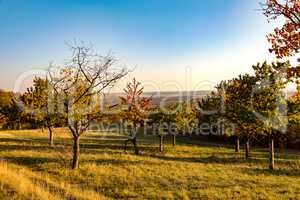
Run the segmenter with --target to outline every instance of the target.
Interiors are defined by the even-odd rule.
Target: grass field
[[[56,129],[55,134],[55,148],[48,147],[48,136],[46,130],[43,134],[41,130],[15,131],[0,131],[0,199],[138,199],[300,199],[300,157],[299,152],[290,152],[280,155],[276,153],[276,170],[272,172],[267,169],[267,149],[256,149],[251,152],[252,159],[245,160],[242,152],[238,154],[234,153],[233,148],[225,145],[212,144],[196,139],[178,138],[177,145],[174,149],[171,145],[170,138],[166,143],[165,153],[158,153],[158,137],[148,136],[139,140],[142,154],[136,157],[130,149],[126,154],[123,150],[124,137],[116,135],[107,135],[94,132],[86,134],[81,140],[81,154],[80,169],[76,171],[70,169],[69,165],[71,156],[71,139],[66,129]]]

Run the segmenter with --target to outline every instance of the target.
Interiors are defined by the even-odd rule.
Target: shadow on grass
[[[159,165],[159,163],[151,162],[152,161],[138,160],[133,160],[115,159],[97,159],[89,161],[85,160],[81,160],[83,161],[81,162],[86,164],[89,163],[94,163],[102,165],[113,165],[120,166],[137,165]]]
[[[34,166],[38,164],[41,164],[54,162],[58,162],[59,160],[54,158],[36,157],[31,157],[19,156],[13,157],[7,156],[2,157],[9,162],[19,165],[30,166]]]
[[[49,140],[47,139],[12,139],[4,138],[6,139],[1,138],[0,141],[0,152],[3,151],[12,151],[16,150],[25,151],[35,151],[39,152],[41,151],[62,150],[64,146],[65,147],[70,146],[71,143],[68,141],[64,141],[64,143],[62,143],[59,141],[55,139],[54,142],[54,147],[50,147],[49,144]],[[2,145],[1,143],[2,141],[3,143]]]
[[[90,140],[95,140],[99,141],[100,139],[100,141],[107,140],[116,141],[120,140],[127,139],[126,135],[98,135],[100,136],[94,135],[87,135],[83,138]]]
[[[58,167],[60,167],[62,163],[61,164],[62,160],[57,158],[37,157],[15,156],[17,157],[6,156],[2,157],[2,158],[11,163],[28,167],[33,168],[39,168],[38,166],[48,163],[56,163]],[[108,159],[102,158],[104,159],[94,159],[90,160],[83,157],[79,160],[81,164],[89,164],[94,163],[102,165],[114,165],[118,166],[139,165],[145,165],[143,164],[152,165],[159,165],[159,163],[151,162],[152,161],[138,160],[134,160],[116,159],[106,158]],[[69,165],[68,165],[64,167],[69,167]],[[66,161],[69,162],[69,160]]]
[[[125,147],[125,140],[114,141],[110,140],[98,141],[95,143],[89,143],[89,140],[87,140],[83,139],[82,141],[81,139],[81,150],[88,153],[91,150],[100,150],[104,149],[111,150],[115,150],[124,151]],[[138,147],[140,151],[150,152],[154,152],[158,151],[158,148],[153,146],[148,145],[143,143],[138,143]],[[133,151],[133,147],[131,143],[129,142],[127,146],[127,151]]]
[[[15,142],[20,143],[18,142],[29,143],[39,143],[44,144],[49,142],[48,138],[29,138],[31,139],[27,138],[29,139],[25,138],[0,138],[0,142]]]
[[[300,172],[298,168],[298,170],[294,169],[275,169],[273,170],[257,168],[255,169],[248,168],[244,168],[243,170],[242,168],[242,172],[251,175],[261,175],[278,176],[291,176],[300,177]],[[267,164],[266,162],[266,166],[267,168]]]
[[[40,146],[34,145],[25,145],[19,144],[21,145],[0,145],[0,151],[12,151],[16,150],[27,151],[42,151],[49,150],[48,144],[47,146],[43,146],[39,145]]]
[[[252,158],[247,159],[243,158],[233,157],[223,158],[213,155],[205,158],[189,157],[172,157],[156,155],[150,155],[150,157],[156,158],[167,161],[187,162],[199,163],[203,163],[207,164],[211,163],[212,164],[231,164],[254,163],[263,163],[266,161],[262,159]]]

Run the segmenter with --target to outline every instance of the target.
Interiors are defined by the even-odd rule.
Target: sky
[[[241,73],[251,73],[251,65],[267,60],[271,61],[275,59],[268,51],[269,44],[266,40],[266,34],[272,31],[277,24],[268,22],[259,9],[259,4],[262,0],[124,0],[0,0],[0,88],[10,90],[27,86],[30,75],[46,69],[50,62],[60,64],[70,57],[70,52],[66,44],[75,40],[93,44],[95,50],[101,54],[112,52],[119,60],[119,64],[134,70],[115,87],[114,91],[120,91],[131,78],[135,77],[144,84],[146,91],[176,91],[201,90],[212,89],[219,81],[233,78]]]

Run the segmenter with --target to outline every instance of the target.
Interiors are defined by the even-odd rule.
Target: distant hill
[[[180,102],[193,100],[194,99],[200,99],[207,95],[208,95],[212,92],[209,90],[205,90],[201,91],[188,91],[178,92],[174,91],[154,92],[145,92],[143,96],[148,97],[152,97],[155,105],[158,105],[162,103],[166,103],[180,101]],[[121,103],[120,102],[120,96],[124,95],[124,93],[112,93],[110,94],[106,94],[104,97],[105,104],[109,105],[113,105]],[[294,94],[294,91],[286,91],[286,94],[287,98],[288,98]]]
[[[172,91],[156,92],[145,92],[143,96],[148,97],[152,97],[153,99],[154,104],[158,105],[162,103],[166,103],[179,101],[183,102],[184,101],[189,101],[193,99],[200,99],[209,94],[212,91],[204,90],[202,91],[189,91],[177,92]],[[120,103],[120,101],[119,97],[125,94],[123,93],[112,93],[110,94],[106,94],[104,97],[105,104],[106,103],[110,105],[114,105]]]

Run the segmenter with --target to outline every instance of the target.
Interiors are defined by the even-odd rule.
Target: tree
[[[21,123],[25,121],[27,119],[27,115],[23,112],[22,107],[18,105],[17,100],[17,99],[21,100],[22,96],[21,94],[16,94],[12,92],[9,92],[0,90],[0,113],[3,123],[4,128],[13,129],[21,129],[22,127]]]
[[[258,64],[253,66],[257,80],[252,102],[256,102],[253,105],[253,109],[255,112],[256,116],[259,120],[258,121],[261,125],[259,128],[263,134],[269,138],[269,169],[274,170],[274,137],[276,133],[284,134],[286,133],[287,117],[285,97],[282,90],[285,88],[287,81],[288,80],[284,79],[285,75],[284,73],[290,66],[288,62],[280,63],[282,62],[273,63],[270,65],[265,62],[262,64]]]
[[[176,115],[180,106],[181,108],[180,103],[176,102],[169,102],[163,109],[161,108],[157,110],[157,111],[150,114],[149,117],[150,122],[155,126],[155,131],[154,129],[155,134],[157,134],[159,138],[159,149],[161,153],[164,149],[163,144],[164,136],[168,134],[173,136],[172,137],[172,144],[174,148],[176,145],[176,137],[178,129],[178,127],[176,123]]]
[[[72,52],[72,56],[69,63],[65,66],[55,68],[51,65],[49,69],[49,81],[53,95],[57,96],[57,99],[62,99],[64,110],[63,114],[67,120],[68,127],[72,133],[73,141],[73,152],[72,169],[77,169],[79,165],[80,151],[80,139],[87,129],[92,121],[98,118],[100,113],[99,94],[103,92],[106,89],[112,86],[129,72],[123,67],[117,67],[115,58],[109,55],[101,56],[95,53],[91,47],[88,47],[83,44],[69,45]]]
[[[299,124],[300,122],[300,89],[298,88],[295,94],[288,99],[288,108],[289,122],[293,124]]]
[[[232,98],[232,94],[234,95],[234,93],[232,93],[235,89],[235,85],[234,83],[238,82],[238,79],[234,79],[226,81],[221,81],[216,87],[217,92],[212,92],[211,97],[214,100],[210,103],[215,109],[215,113],[212,118],[219,118],[213,120],[217,122],[220,118],[222,123],[234,125],[234,129],[231,129],[229,133],[224,126],[225,130],[222,131],[222,135],[223,134],[231,136],[234,136],[235,140],[235,152],[238,153],[240,152],[240,139],[242,136],[242,129],[236,122],[234,115],[235,112],[231,111],[235,111],[232,107],[234,103],[235,98]]]
[[[6,127],[9,122],[9,115],[8,117],[9,112],[9,108],[13,103],[11,95],[9,92],[6,92],[2,90],[0,90],[0,119],[1,127]]]
[[[280,28],[275,28],[274,33],[272,33],[267,36],[268,40],[272,45],[270,51],[276,54],[278,58],[288,57],[299,53],[300,45],[300,31],[299,33],[300,25],[300,4],[299,0],[287,0],[283,1],[277,0],[267,0],[266,3],[262,4],[264,15],[270,20],[274,20],[282,16],[285,20],[285,24]]]
[[[27,90],[23,95],[23,100],[26,106],[28,112],[32,115],[35,122],[39,127],[42,126],[42,127],[46,126],[49,132],[49,145],[53,147],[53,128],[56,122],[60,119],[62,119],[62,115],[59,115],[57,105],[53,104],[56,103],[50,100],[48,93],[48,80],[39,77],[35,77],[33,80],[33,86],[27,89]],[[48,105],[49,103],[53,105]]]
[[[280,59],[288,57],[295,56],[299,56],[299,52],[300,46],[300,4],[299,0],[286,0],[282,1],[278,0],[266,0],[266,3],[261,4],[263,11],[264,15],[270,20],[277,20],[278,18],[282,18],[286,21],[283,26],[279,28],[275,28],[274,32],[267,36],[268,41],[273,45],[270,49],[270,52],[275,54]],[[287,70],[287,78],[294,81],[299,85],[300,71],[300,65],[296,66],[290,67]],[[299,57],[298,58],[298,63],[300,59]]]
[[[299,143],[300,134],[298,130],[296,129],[299,127],[300,121],[300,91],[298,87],[298,90],[287,100],[288,106],[288,113],[289,129],[289,133],[288,137],[283,138],[282,136],[281,139],[281,149],[283,152],[284,146],[284,142],[285,142],[290,145],[290,144],[298,146],[297,145],[297,143]]]
[[[156,112],[150,113],[149,116],[149,123],[151,123],[153,128],[152,129],[153,133],[158,135],[159,139],[159,151],[162,152],[163,150],[163,140],[165,133],[168,129],[168,124],[164,121],[167,119],[175,120],[174,119],[174,115],[173,118],[171,118],[168,117],[169,115],[165,113],[160,109]]]
[[[216,90],[211,92],[210,94],[201,99],[198,103],[198,108],[196,114],[196,118],[197,116],[199,122],[199,126],[202,130],[201,126],[206,124],[210,124],[209,133],[210,136],[213,133],[220,135],[234,136],[235,142],[235,152],[239,153],[240,149],[240,131],[237,131],[236,124],[234,124],[226,114],[226,89],[230,83],[231,80],[227,81],[221,81],[215,88]]]
[[[175,102],[177,103],[172,102],[174,103],[169,103],[166,108],[167,108],[167,111],[163,113],[161,121],[160,119],[161,123],[162,123],[166,125],[166,127],[168,134],[172,135],[172,144],[174,148],[176,145],[176,137],[179,131],[180,130],[178,126],[179,124],[177,123],[179,118],[178,115],[180,111],[181,107],[182,109],[181,103]]]
[[[127,84],[126,88],[124,88],[125,95],[122,97],[120,97],[121,101],[121,105],[123,106],[121,114],[122,118],[129,124],[133,127],[131,130],[129,138],[125,143],[125,149],[126,151],[127,142],[132,142],[134,146],[135,150],[135,154],[139,155],[139,152],[137,144],[137,139],[138,125],[143,125],[149,114],[149,112],[152,108],[152,98],[144,97],[142,97],[143,91],[144,88],[141,86],[141,82],[136,81],[135,77],[132,82]]]
[[[203,123],[209,124],[211,126],[216,123],[218,123],[218,121],[222,116],[221,117],[222,109],[222,96],[221,98],[222,92],[220,88],[220,91],[217,85],[217,91],[213,91],[208,95],[204,97],[200,100],[197,102],[198,106],[195,113],[195,117],[198,119],[198,125],[200,128]],[[208,134],[211,135],[211,129]],[[219,86],[223,84],[222,82]]]
[[[175,121],[177,125],[177,131],[184,134],[191,134],[193,131],[195,127],[196,123],[196,111],[193,106],[189,103],[185,102],[181,102],[178,106],[175,117]]]
[[[263,10],[266,17],[270,20],[275,20],[280,17],[286,20],[284,24],[281,28],[275,28],[274,33],[269,34],[267,38],[272,45],[270,51],[276,54],[279,59],[294,56],[299,56],[300,42],[300,4],[299,0],[286,0],[282,1],[278,0],[267,0],[265,4],[262,4]],[[300,65],[291,67],[290,65],[287,69],[287,78],[288,78],[298,84],[297,88],[299,92]],[[270,153],[270,169],[273,169],[274,165],[274,154],[273,157]],[[289,116],[290,122],[292,118],[297,120],[297,114],[293,113],[293,114]],[[295,101],[293,102],[289,101],[289,108],[293,107]],[[272,146],[272,141],[270,141],[270,145]],[[298,57],[298,63],[300,60]]]
[[[256,84],[256,77],[247,74],[245,75],[241,75],[237,78],[231,80],[227,82],[226,88],[225,101],[226,109],[224,116],[232,122],[238,126],[239,133],[236,133],[237,138],[243,136],[245,139],[245,157],[249,159],[250,143],[251,138],[255,136],[256,132],[256,117],[252,109],[252,91]],[[239,140],[237,143],[239,147]],[[236,151],[240,151],[237,148]]]

